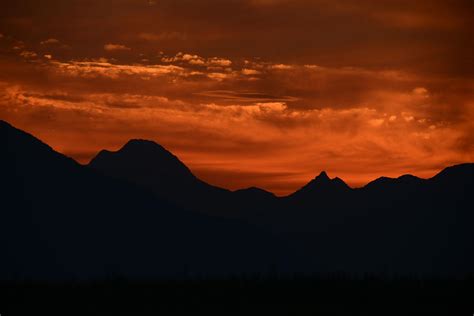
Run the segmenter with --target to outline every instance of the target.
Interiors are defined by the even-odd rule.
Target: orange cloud
[[[60,43],[60,41],[54,38],[50,38],[46,40],[40,42],[41,45],[49,45],[56,44]]]
[[[109,51],[126,51],[130,50],[130,48],[124,45],[119,44],[115,44],[109,43],[104,45],[104,50]]]

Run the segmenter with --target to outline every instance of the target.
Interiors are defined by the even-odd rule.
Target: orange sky
[[[171,150],[201,178],[213,184],[233,189],[256,185],[279,194],[287,194],[302,186],[323,169],[357,187],[381,175],[392,176],[408,173],[428,177],[447,165],[474,160],[474,5],[472,0],[447,1],[293,0],[102,0],[17,0],[0,3],[0,118],[39,137],[57,150],[85,164],[101,149],[117,149],[131,138],[152,139]]]

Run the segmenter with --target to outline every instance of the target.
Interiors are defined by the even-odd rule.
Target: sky
[[[292,193],[324,170],[332,177],[338,176],[355,188],[381,176],[397,176],[408,173],[429,178],[446,166],[474,160],[474,2],[470,0],[356,0],[86,0],[17,0],[0,2],[0,118],[36,136],[57,150],[85,164],[101,149],[117,150],[131,138],[153,139],[175,154],[200,178],[212,184],[231,189],[257,186],[281,195]]]

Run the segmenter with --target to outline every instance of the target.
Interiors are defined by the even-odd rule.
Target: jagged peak
[[[304,186],[289,196],[298,196],[302,194],[311,194],[315,192],[326,192],[328,190],[333,192],[339,190],[349,190],[351,189],[343,180],[338,177],[331,179],[324,170],[320,174]]]

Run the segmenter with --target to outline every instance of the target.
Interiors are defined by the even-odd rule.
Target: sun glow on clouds
[[[468,64],[460,67],[451,60],[429,59],[436,52],[463,54],[454,44],[423,41],[431,30],[439,37],[452,38],[452,31],[460,38],[465,30],[459,27],[471,20],[458,17],[438,3],[431,8],[448,11],[449,23],[437,23],[437,13],[427,14],[422,7],[407,2],[406,12],[377,5],[364,16],[367,0],[352,7],[346,2],[315,1],[318,14],[306,17],[305,12],[313,12],[313,6],[299,1],[249,1],[241,8],[238,2],[229,4],[234,12],[246,12],[246,24],[232,19],[219,20],[221,4],[212,2],[213,19],[199,20],[192,13],[208,2],[189,4],[192,8],[182,7],[177,1],[166,6],[163,1],[130,9],[125,2],[110,14],[111,29],[90,17],[87,23],[103,25],[103,32],[83,39],[76,28],[84,24],[73,19],[67,24],[51,21],[70,29],[64,34],[43,32],[36,38],[21,35],[21,30],[3,21],[0,40],[0,117],[38,136],[58,150],[85,163],[102,148],[117,149],[130,138],[147,138],[157,141],[178,155],[197,175],[214,184],[234,189],[251,186],[259,186],[279,194],[290,193],[324,170],[356,186],[382,175],[395,176],[406,173],[429,177],[445,165],[474,160],[474,76]],[[353,34],[370,34],[354,44],[336,27],[330,39],[312,26],[315,22],[330,27],[321,16],[326,15],[336,20],[338,27]],[[312,29],[319,47],[307,46],[307,38],[299,38],[301,29]],[[299,18],[280,23],[280,17],[289,12],[300,13]],[[415,43],[411,40],[421,28],[424,37]],[[114,12],[130,12],[128,22]],[[161,17],[160,27],[152,28],[157,14]],[[173,6],[181,9],[179,16],[167,10]],[[46,30],[47,23],[31,18]],[[383,31],[382,43],[374,30]],[[364,54],[358,54],[359,45],[364,45]],[[367,17],[365,24],[360,24],[359,16]],[[279,28],[279,38],[274,38],[275,28]],[[192,27],[180,28],[181,23]]]

